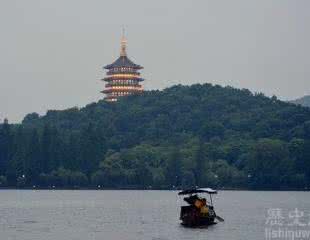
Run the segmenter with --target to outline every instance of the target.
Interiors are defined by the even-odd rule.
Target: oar
[[[214,217],[221,222],[224,222],[224,219],[221,217],[217,215]]]

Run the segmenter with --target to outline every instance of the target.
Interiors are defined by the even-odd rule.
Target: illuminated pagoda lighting
[[[144,79],[140,75],[139,70],[143,69],[143,67],[134,63],[128,58],[126,50],[127,42],[123,34],[121,41],[121,46],[120,55],[118,59],[111,64],[104,66],[106,67],[103,68],[107,70],[106,77],[101,80],[106,82],[104,90],[101,92],[105,94],[105,100],[109,102],[115,102],[121,97],[140,93],[144,92],[141,83]]]

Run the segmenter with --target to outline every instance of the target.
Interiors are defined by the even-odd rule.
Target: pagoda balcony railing
[[[135,70],[136,71],[115,71],[117,70],[113,71],[111,70],[106,73],[107,75],[120,74],[131,74],[140,75],[140,73]]]
[[[114,86],[104,89],[107,90],[116,90],[114,91],[123,90],[143,90],[142,86],[140,85],[138,86],[123,86],[125,87],[119,86]]]
[[[106,79],[107,78],[140,78],[140,75],[133,73],[115,73],[110,75],[107,75]]]
[[[142,87],[142,85],[135,83],[129,84],[131,83],[126,84],[122,84],[116,83],[112,84],[114,83],[109,83],[105,84],[106,89],[107,88],[112,87]]]
[[[142,92],[143,90],[143,88],[141,87],[128,87],[118,88],[112,87],[110,88],[105,89],[101,92],[105,93],[118,92]]]

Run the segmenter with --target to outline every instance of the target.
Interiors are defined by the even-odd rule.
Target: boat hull
[[[194,227],[207,226],[216,224],[215,219],[215,214],[213,210],[211,210],[211,214],[209,214],[206,216],[202,215],[199,210],[193,206],[182,206],[181,209],[180,219],[183,226],[190,227]]]

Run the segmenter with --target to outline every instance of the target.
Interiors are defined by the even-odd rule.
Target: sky
[[[111,63],[119,56],[120,40],[123,26],[125,26],[128,43],[127,51],[130,58],[136,63],[144,66],[143,75],[145,89],[162,89],[177,84],[211,83],[225,86],[229,85],[238,88],[247,88],[254,92],[261,92],[269,96],[275,95],[282,100],[289,100],[310,94],[310,69],[309,65],[310,47],[310,1],[306,0],[190,0],[158,0],[154,1],[140,0],[82,0],[55,0],[51,1],[31,0],[0,0],[0,121],[7,117],[10,122],[20,122],[27,113],[36,112],[41,115],[50,109],[64,109],[75,106],[80,107],[103,98],[100,92],[104,87],[104,82],[100,81],[104,76],[103,66]]]

